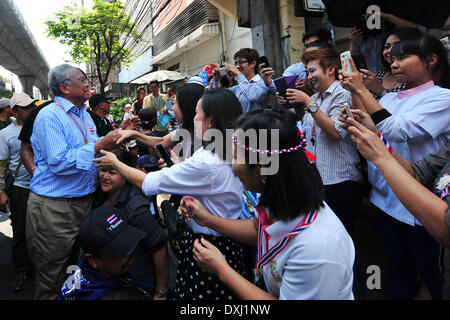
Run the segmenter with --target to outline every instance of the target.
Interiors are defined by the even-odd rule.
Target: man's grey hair
[[[49,73],[48,74],[48,81],[50,89],[51,89],[54,96],[61,96],[62,93],[59,88],[60,84],[62,84],[66,81],[70,79],[72,75],[75,70],[79,70],[81,72],[86,76],[84,72],[80,69],[69,64],[61,64],[51,69]]]

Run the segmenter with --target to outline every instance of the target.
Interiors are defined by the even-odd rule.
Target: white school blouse
[[[164,193],[192,196],[199,200],[210,213],[216,216],[232,219],[239,218],[242,208],[242,204],[243,186],[239,179],[233,174],[231,165],[221,159],[211,151],[201,148],[194,153],[191,157],[169,168],[165,168],[159,171],[148,173],[142,185],[142,190],[145,195],[149,196]],[[186,222],[195,233],[201,233],[216,236],[221,236],[221,234],[209,228],[203,227],[199,225],[192,219]]]
[[[282,252],[273,259],[275,263],[268,263],[263,268],[265,283],[269,293],[283,300],[354,300],[352,289],[353,283],[353,267],[355,256],[355,250],[353,242],[342,223],[325,202],[324,207],[319,210],[317,218],[309,227],[290,241]],[[303,219],[304,215],[288,222],[278,221],[269,226],[265,230],[270,235],[269,248],[273,246],[288,233]]]
[[[378,129],[397,153],[410,162],[420,160],[430,153],[437,152],[441,146],[450,141],[450,90],[434,85],[433,80],[414,88],[393,93],[389,93],[382,97],[379,103],[393,115],[376,124]],[[368,174],[369,180],[373,187],[371,192],[370,199],[373,204],[397,220],[412,226],[421,224],[403,205],[398,199],[382,175],[372,163],[368,161]]]

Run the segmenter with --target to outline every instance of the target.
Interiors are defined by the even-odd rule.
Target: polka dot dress
[[[193,258],[193,244],[195,240],[199,235],[193,234],[191,230],[184,231],[181,243],[179,242],[180,247],[179,256],[180,256],[177,273],[175,295],[175,299],[180,300],[231,300],[238,299],[227,286],[222,283],[219,278],[212,274],[201,270]],[[208,235],[203,235],[203,238],[215,245],[222,253],[225,257],[229,265],[236,271],[243,276],[245,276],[244,256],[244,246],[239,242],[230,239],[226,237],[216,237]]]

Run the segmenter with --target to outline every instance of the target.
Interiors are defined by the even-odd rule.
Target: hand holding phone
[[[259,60],[259,64],[263,64],[265,65],[261,68],[269,68],[270,66],[270,65],[266,56],[261,56]]]
[[[226,76],[227,74],[227,70],[226,72],[225,67],[221,67],[220,69],[219,67],[219,72],[221,76]]]
[[[346,51],[340,54],[342,68],[345,73],[352,73],[357,71],[352,69],[350,62],[350,59],[351,55],[349,51]]]
[[[353,119],[354,118],[349,106],[348,103],[344,103],[343,106],[344,109],[348,117]]]
[[[167,165],[167,167],[171,167],[173,164],[172,160],[170,158],[167,154],[164,148],[161,144],[159,144],[153,148],[155,149],[155,150],[160,159],[163,159]]]

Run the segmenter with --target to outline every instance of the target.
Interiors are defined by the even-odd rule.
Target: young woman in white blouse
[[[172,110],[173,110],[176,122],[181,123],[182,125],[181,129],[193,136],[194,132],[194,120],[197,103],[204,93],[204,88],[202,85],[191,83],[187,83],[177,88],[172,104]],[[193,153],[191,141],[183,141],[179,143],[180,132],[179,130],[175,130],[162,137],[144,134],[135,130],[122,130],[122,135],[117,142],[118,144],[127,139],[134,139],[139,141],[150,148],[152,148],[159,144],[160,144],[166,149],[173,148],[176,157],[171,158],[173,162],[179,162],[180,159],[184,159],[188,157]]]
[[[398,92],[387,93],[377,102],[370,92],[364,86],[361,74],[357,73],[345,74],[341,69],[340,80],[344,87],[351,92],[353,97],[362,102],[359,106],[370,114],[377,128],[397,153],[410,162],[422,159],[424,155],[438,151],[440,147],[450,140],[450,90],[448,90],[450,79],[450,70],[444,48],[438,39],[430,36],[419,36],[414,39],[402,39],[393,45],[391,52],[393,59],[391,67],[396,82],[406,83],[406,87]],[[389,264],[389,291],[391,299],[413,299],[415,295],[416,273],[417,267],[421,279],[427,286],[433,299],[442,299],[439,260],[439,246],[413,215],[404,207],[382,175],[373,164],[369,163],[369,180],[373,186],[369,200],[380,210],[378,216],[381,230],[386,241]],[[352,60],[352,68],[355,68]]]
[[[235,120],[242,114],[242,107],[233,93],[224,89],[217,89],[205,92],[204,96],[198,101],[194,121],[196,138],[203,140],[203,147],[199,149],[189,158],[168,168],[146,174],[136,169],[129,167],[118,161],[114,154],[102,150],[104,156],[95,160],[99,166],[112,166],[129,181],[142,189],[143,193],[149,196],[162,193],[195,196],[212,214],[230,219],[238,219],[241,213],[243,188],[239,180],[232,172],[231,164],[225,161],[226,157],[225,147],[221,150],[210,150],[211,143],[207,139],[211,128],[226,137],[226,129],[233,129]],[[201,237],[207,239],[224,250],[227,261],[238,269],[239,273],[244,274],[243,246],[238,242],[231,239],[214,230],[200,225],[191,220],[187,222],[190,229],[183,234],[184,239],[180,244],[180,258],[178,269],[175,294],[177,299],[197,300],[234,299],[234,294],[215,277],[197,267],[192,257],[192,247],[195,239]]]
[[[342,223],[324,201],[325,195],[320,176],[317,170],[308,160],[302,148],[302,137],[298,133],[295,114],[285,110],[266,110],[251,111],[237,120],[237,126],[245,131],[255,129],[279,130],[279,149],[270,151],[279,154],[279,169],[274,175],[265,175],[261,162],[261,155],[269,150],[259,150],[258,144],[251,144],[251,139],[234,138],[235,158],[232,169],[249,191],[262,193],[258,204],[258,219],[238,220],[228,219],[214,215],[197,200],[191,197],[183,197],[182,202],[182,210],[186,217],[241,242],[257,246],[257,268],[262,273],[267,291],[246,280],[235,271],[233,266],[227,263],[220,250],[206,239],[196,239],[193,250],[194,258],[200,267],[216,275],[241,299],[352,299],[353,267],[355,252],[353,242]],[[257,154],[257,165],[249,160]],[[273,145],[269,140],[267,146]]]

